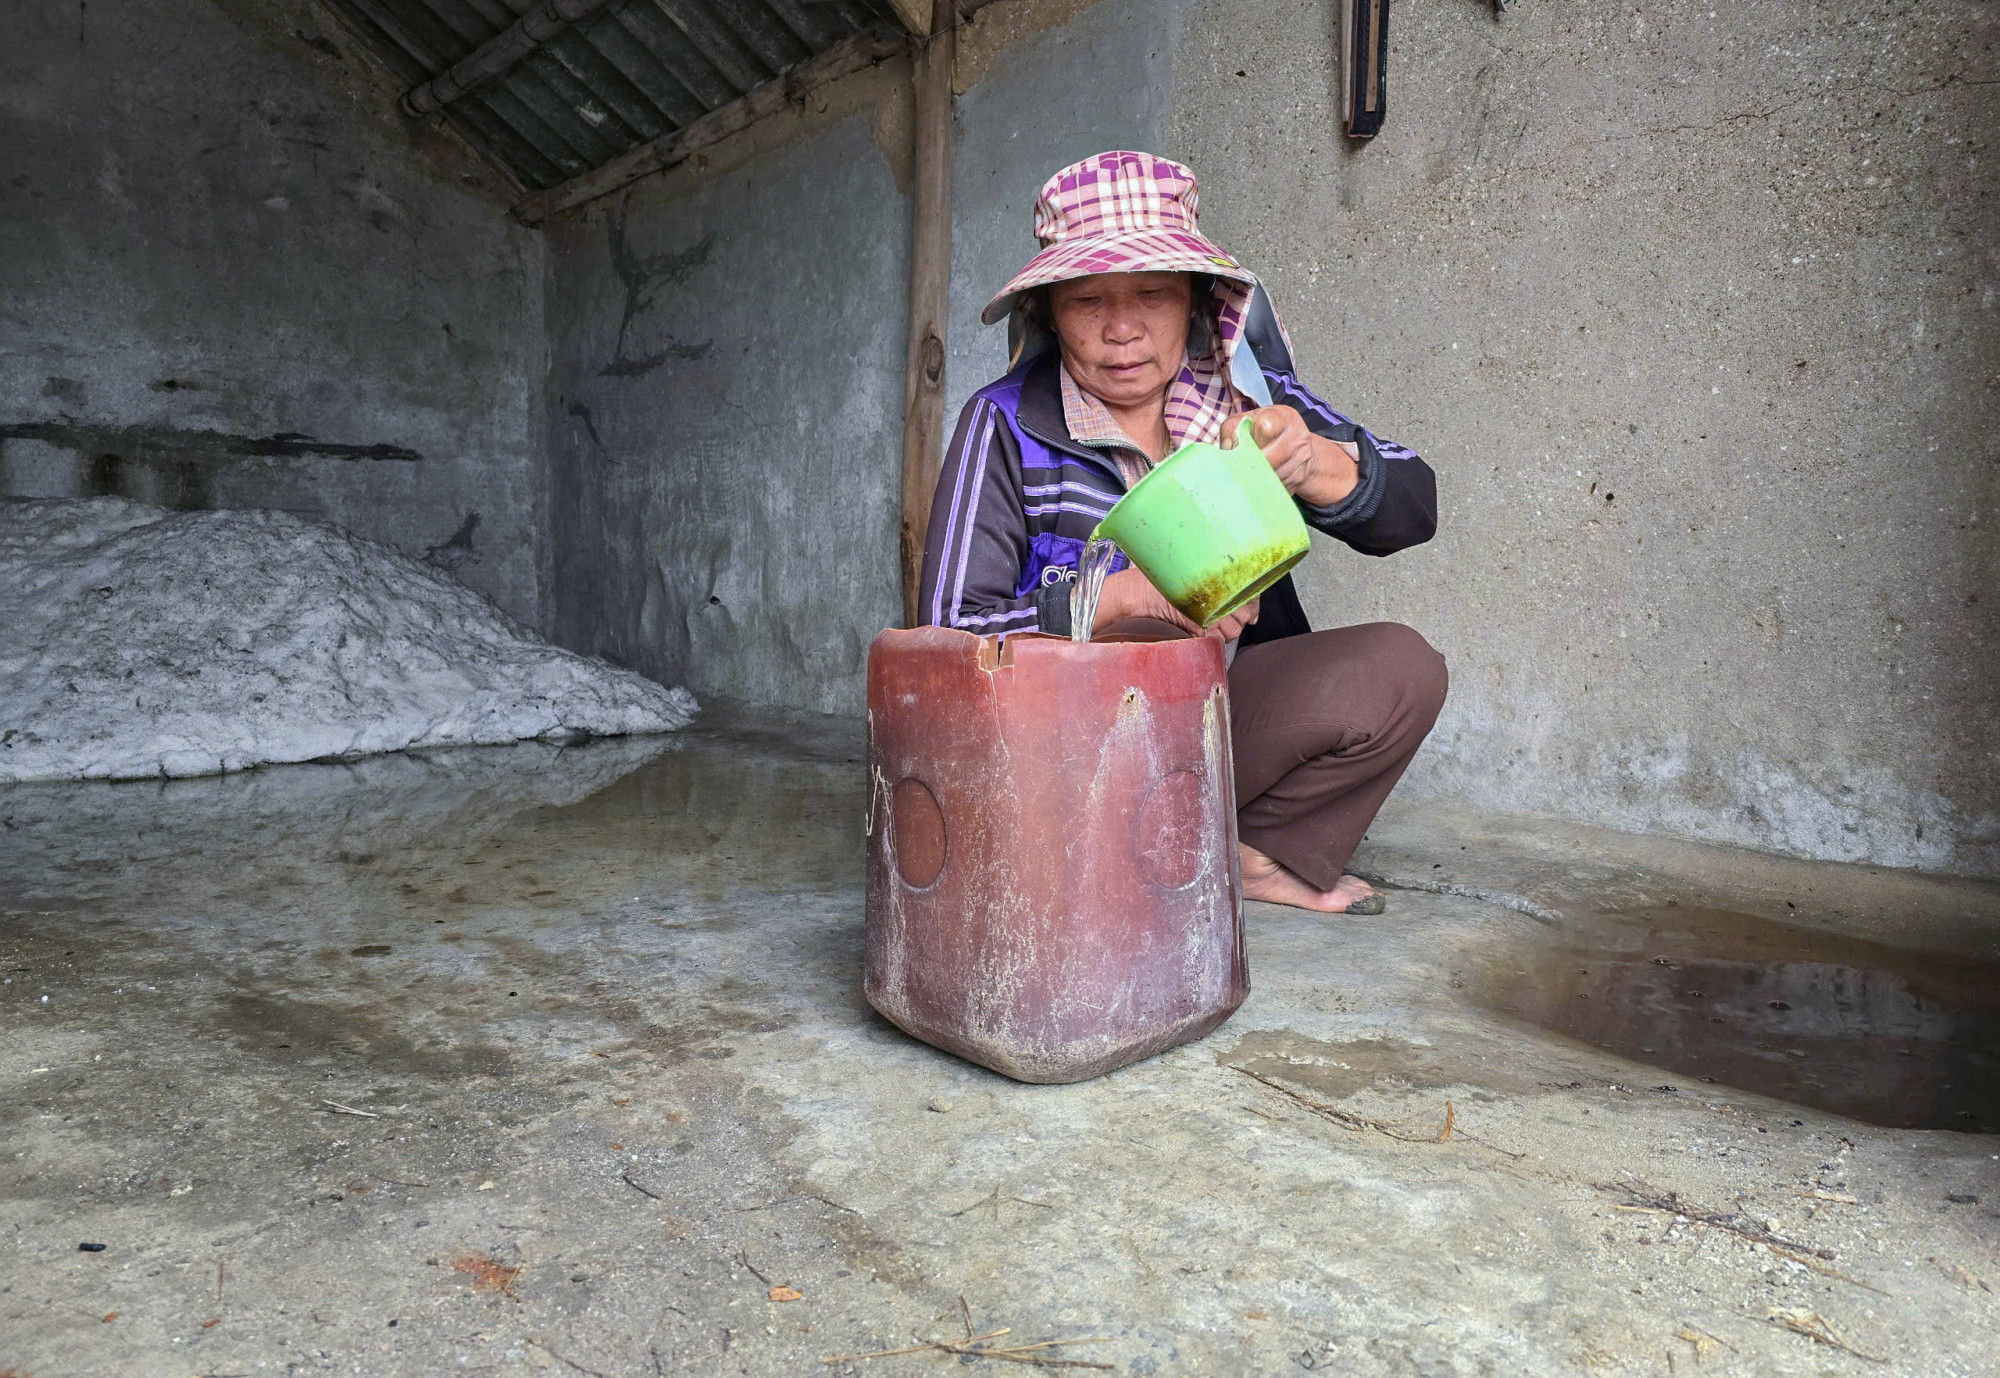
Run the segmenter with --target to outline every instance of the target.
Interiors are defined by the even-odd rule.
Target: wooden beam
[[[544,0],[503,31],[439,75],[404,93],[399,104],[406,115],[415,118],[437,110],[478,84],[504,74],[534,50],[604,4],[606,0]]]
[[[914,36],[923,37],[930,33],[931,5],[928,0],[887,0],[903,24]]]
[[[928,522],[944,444],[943,396],[951,246],[951,170],[956,17],[952,0],[933,0],[930,36],[920,48],[915,61],[915,151],[902,470],[900,546],[904,625],[914,627],[923,621],[918,599]]]
[[[605,195],[643,177],[678,164],[694,154],[791,105],[802,102],[809,91],[906,51],[910,40],[883,27],[852,36],[815,57],[798,64],[730,104],[718,108],[680,130],[637,147],[552,189],[530,193],[516,205],[516,215],[527,224],[538,224],[553,215]]]
[[[380,63],[399,84],[420,78],[427,69],[419,54],[421,50],[413,37],[382,22],[350,0],[319,0],[317,11],[333,18],[354,42],[359,53]],[[506,184],[508,196],[518,198],[530,191],[519,175],[488,141],[485,135],[448,109],[440,114],[448,131],[462,141],[469,152],[487,164]]]

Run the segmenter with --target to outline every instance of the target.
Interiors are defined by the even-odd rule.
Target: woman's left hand
[[[1354,445],[1329,440],[1312,433],[1295,407],[1276,405],[1234,415],[1224,424],[1219,443],[1223,449],[1233,448],[1241,422],[1251,420],[1253,437],[1289,493],[1313,506],[1332,506],[1347,497],[1359,483],[1358,450]]]

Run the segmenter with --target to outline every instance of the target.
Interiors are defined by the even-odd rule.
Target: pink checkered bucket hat
[[[1255,276],[1199,231],[1197,216],[1199,194],[1196,177],[1188,167],[1153,154],[1108,150],[1058,171],[1044,184],[1034,210],[1034,232],[1043,249],[985,306],[981,321],[990,325],[1006,317],[1025,291],[1059,281],[1101,273],[1163,271],[1197,272],[1254,285]]]

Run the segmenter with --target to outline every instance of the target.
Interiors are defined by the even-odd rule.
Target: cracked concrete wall
[[[1422,450],[1440,472],[1443,528],[1433,545],[1377,562],[1328,545],[1303,568],[1301,590],[1319,626],[1390,617],[1421,628],[1453,662],[1454,697],[1405,785],[1410,793],[1817,857],[1952,870],[2000,872],[1992,520],[1996,460],[1992,8],[1970,3],[1661,7],[1461,3],[1396,9],[1386,132],[1350,146],[1335,115],[1331,0],[1019,0],[983,11],[961,50],[949,406],[1004,368],[1004,332],[975,324],[984,299],[1029,253],[1033,191],[1054,166],[1103,146],[1147,145],[1191,161],[1204,178],[1204,223],[1269,281],[1312,384],[1369,424]],[[851,106],[803,143],[628,194],[621,223],[604,210],[552,230],[553,480],[562,638],[696,688],[803,708],[856,709],[866,640],[896,615],[894,517],[900,415],[907,130],[887,97]]]
[[[789,127],[795,142],[718,150],[718,166],[655,178],[550,226],[551,510],[557,640],[696,691],[831,713],[862,711],[869,640],[900,619],[898,540],[910,201],[908,66],[899,61],[841,84]],[[1088,9],[1072,0],[1024,0],[986,10],[964,32],[957,76],[963,92],[954,160],[954,262],[947,419],[971,390],[1005,370],[1005,330],[977,325],[979,306],[1020,265],[1035,188],[1061,160],[1150,132],[1165,114],[1171,45],[1138,27],[1146,6],[1124,0]],[[1099,79],[1136,61],[1149,78],[1135,115],[1130,91]]]
[[[691,189],[651,180],[550,227],[551,529],[556,561],[554,631],[558,641],[703,693],[818,711],[856,710],[868,640],[899,614],[896,567],[908,210],[864,112]]]
[[[541,621],[542,268],[540,235],[510,224],[491,176],[446,137],[393,115],[393,87],[335,24],[295,0],[96,0],[23,7],[0,58],[0,496],[75,496],[110,493],[179,508],[270,507],[326,519],[445,566],[531,624]]]
[[[1319,626],[1389,617],[1421,628],[1452,661],[1453,697],[1405,788],[1467,801],[1824,858],[1983,872],[2000,871],[1994,503],[2000,432],[1995,183],[1995,8],[1973,3],[1563,5],[1525,0],[1497,21],[1483,2],[1396,7],[1385,132],[1358,148],[1339,134],[1329,62],[1334,9],[1326,0],[1186,4],[1170,148],[1204,175],[1204,224],[1267,279],[1312,381],[1337,405],[1424,453],[1440,473],[1442,528],[1433,545],[1381,562],[1321,553],[1302,572],[1303,595]]]

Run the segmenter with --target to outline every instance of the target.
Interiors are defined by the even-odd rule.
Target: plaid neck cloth
[[[1186,361],[1168,389],[1163,409],[1173,449],[1192,442],[1217,440],[1226,419],[1248,406],[1229,380],[1230,363],[1242,334],[1253,290],[1249,285],[1218,277],[1213,288],[1216,299],[1216,329],[1207,351]],[[1101,401],[1077,384],[1065,365],[1059,369],[1065,419],[1071,438],[1079,443],[1109,450],[1129,490],[1154,464],[1124,430]]]

